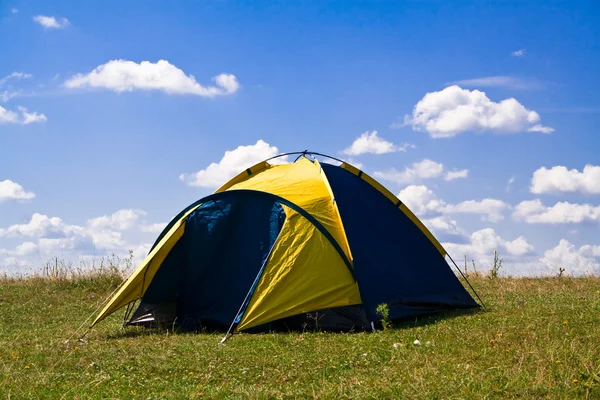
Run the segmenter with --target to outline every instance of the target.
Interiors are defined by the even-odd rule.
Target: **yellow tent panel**
[[[141,298],[150,284],[154,276],[169,253],[174,246],[183,235],[185,228],[185,217],[194,211],[199,205],[190,210],[177,222],[154,248],[131,276],[123,284],[117,292],[106,305],[94,321],[91,326],[93,326],[116,310],[128,304]]]
[[[292,202],[302,208],[317,219],[335,239],[339,243],[349,260],[352,260],[348,242],[341,223],[341,218],[333,200],[332,193],[325,180],[318,162],[313,162],[303,157],[293,163],[266,167],[262,164],[256,164],[257,173],[247,174],[243,181],[241,175],[233,179],[237,182],[232,185],[228,184],[224,186],[228,191],[240,189],[253,190],[274,194]]]
[[[287,218],[252,298],[237,329],[241,330],[286,317],[327,308],[361,304],[361,300],[357,285],[342,259],[328,240],[306,219],[290,208],[284,207]]]

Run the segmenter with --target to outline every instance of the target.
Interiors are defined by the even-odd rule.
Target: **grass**
[[[404,398],[414,399],[600,398],[600,278],[561,278],[526,279],[473,277],[472,282],[488,305],[488,312],[453,313],[408,321],[381,332],[340,334],[330,333],[236,334],[223,346],[218,344],[222,334],[188,334],[138,329],[120,329],[123,312],[113,315],[88,334],[85,342],[64,342],[120,281],[120,275],[105,271],[94,276],[0,279],[0,398],[63,398],[67,399],[132,398]],[[412,344],[417,338],[422,345]]]

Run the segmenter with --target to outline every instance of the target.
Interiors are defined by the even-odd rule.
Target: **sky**
[[[565,274],[577,275],[600,274],[600,100],[597,94],[600,83],[600,3],[579,1],[522,2],[518,1],[295,2],[171,1],[93,2],[0,0],[0,274],[35,273],[54,256],[85,268],[112,254],[125,258],[132,250],[136,262],[142,260],[162,228],[185,206],[209,194],[234,175],[258,161],[283,152],[310,150],[344,159],[379,180],[415,212],[461,266],[467,262],[483,272],[489,270],[495,249],[503,260],[502,274],[526,276]]]

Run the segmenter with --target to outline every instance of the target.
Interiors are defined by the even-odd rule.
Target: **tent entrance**
[[[282,207],[271,199],[258,196],[241,198],[233,193],[204,203],[187,218],[184,235],[171,251],[159,269],[128,324],[133,325],[151,325],[176,324],[185,328],[194,329],[205,327],[213,329],[225,329],[231,323],[279,234],[285,220],[285,214]]]

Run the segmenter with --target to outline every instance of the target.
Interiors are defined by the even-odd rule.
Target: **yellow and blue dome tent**
[[[329,157],[339,163],[319,162],[316,157],[322,154],[303,152],[297,157],[293,163],[275,164],[269,159],[246,169],[212,194],[193,203],[173,219],[159,236],[147,257],[117,291],[94,321],[92,326],[126,305],[131,312],[126,317],[127,325],[163,325],[233,331],[301,328],[312,321],[325,330],[372,329],[380,318],[375,310],[379,304],[387,304],[390,320],[429,314],[451,309],[480,307],[460,282],[445,259],[446,251],[419,219],[395,196],[367,174],[340,160]]]

